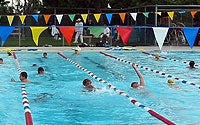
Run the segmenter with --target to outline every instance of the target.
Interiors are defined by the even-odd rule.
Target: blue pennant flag
[[[196,37],[199,29],[198,27],[184,27],[183,30],[185,36],[187,40],[189,45],[190,45],[190,48],[193,48]]]
[[[111,22],[112,16],[112,14],[111,13],[107,14],[106,15],[108,21],[110,25]]]
[[[36,20],[34,21],[38,22],[39,15],[37,14],[35,14],[31,16]]]
[[[13,26],[0,26],[0,37],[2,41],[1,46],[3,46],[5,42],[10,35],[13,31],[15,27]]]

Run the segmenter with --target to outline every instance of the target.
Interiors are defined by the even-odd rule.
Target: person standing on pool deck
[[[75,25],[76,29],[75,41],[72,43],[79,43],[77,41],[80,36],[81,43],[83,43],[83,23],[79,17],[76,21]]]
[[[136,64],[132,63],[132,66],[138,76],[140,80],[140,84],[137,83],[139,82],[132,82],[131,87],[134,88],[144,88],[145,86],[145,82],[143,77],[139,70],[137,68]]]

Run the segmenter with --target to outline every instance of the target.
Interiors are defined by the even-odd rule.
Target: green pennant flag
[[[72,22],[74,20],[75,14],[70,14],[68,15]]]
[[[144,12],[143,15],[148,18],[149,12]]]
[[[105,27],[89,27],[89,29],[92,35],[93,34],[97,39],[102,32],[103,34],[104,28]]]

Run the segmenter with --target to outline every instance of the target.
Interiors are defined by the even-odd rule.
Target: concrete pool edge
[[[75,46],[70,46],[66,47],[1,47],[0,50],[5,50],[9,48],[9,49],[19,51],[17,50],[22,51],[38,51],[36,50],[43,51],[51,52],[66,51],[73,51],[73,48],[75,48]],[[200,51],[200,46],[194,46],[192,49],[188,46],[163,46],[161,51]],[[138,50],[151,51],[160,51],[158,46],[137,46],[133,47],[129,46],[126,46],[126,48],[130,48]],[[105,51],[112,50],[112,48],[118,48],[113,46],[111,47],[109,48],[111,49],[104,47],[81,47],[81,51],[95,51],[93,52],[100,51]]]

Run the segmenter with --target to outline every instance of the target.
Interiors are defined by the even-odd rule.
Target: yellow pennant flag
[[[13,21],[14,17],[13,15],[12,15],[8,15],[7,18],[9,22],[10,27]]]
[[[31,28],[33,40],[38,47],[38,40],[41,33],[49,27],[29,27]]]
[[[192,18],[194,18],[194,15],[198,12],[196,11],[191,11]]]
[[[94,14],[94,16],[97,22],[99,22],[99,21],[101,14]]]
[[[86,22],[86,21],[88,14],[81,14],[82,17],[84,21],[85,24]]]
[[[119,15],[123,23],[124,23],[125,18],[126,14],[127,13],[119,13]]]
[[[174,12],[167,12],[171,20],[173,20]]]
[[[23,25],[24,23],[24,21],[26,17],[26,15],[20,15],[19,17],[22,23]]]
[[[46,25],[47,24],[51,16],[52,15],[47,14],[49,15],[43,15]]]

